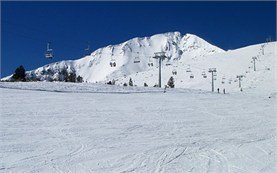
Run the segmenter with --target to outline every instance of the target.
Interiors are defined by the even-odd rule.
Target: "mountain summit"
[[[209,55],[225,51],[209,43],[197,36],[192,34],[187,34],[183,35],[179,32],[169,32],[167,33],[154,35],[150,37],[136,38],[131,39],[123,43],[115,45],[110,45],[106,47],[100,48],[93,52],[89,55],[77,60],[70,60],[62,61],[46,65],[37,69],[33,70],[27,72],[27,77],[34,78],[41,81],[45,80],[50,81],[58,81],[63,79],[62,73],[66,70],[69,73],[74,73],[78,76],[79,75],[87,82],[97,82],[109,80],[111,75],[114,79],[116,77],[127,76],[139,72],[145,71],[149,69],[148,63],[151,63],[156,66],[156,61],[152,58],[155,52],[165,51],[168,58],[166,63],[174,64],[173,59],[182,61],[187,57],[193,57]],[[111,63],[115,63],[115,66],[111,65]]]
[[[26,72],[27,79],[34,81],[74,81],[77,77],[81,78],[85,82],[96,82],[105,83],[114,81],[116,85],[122,85],[128,82],[132,78],[133,85],[142,86],[146,85],[151,86],[157,85],[158,81],[158,60],[153,58],[156,52],[165,52],[167,57],[162,64],[162,86],[166,85],[169,79],[173,77],[176,88],[187,88],[209,90],[211,89],[211,76],[209,73],[209,68],[217,68],[217,75],[214,79],[214,83],[216,88],[231,90],[235,91],[239,90],[239,82],[237,78],[238,75],[243,75],[242,84],[242,88],[259,88],[263,90],[266,88],[272,89],[270,84],[276,70],[274,59],[277,55],[275,50],[276,42],[269,42],[250,46],[230,51],[225,51],[209,43],[196,35],[190,34],[181,35],[179,32],[170,32],[154,35],[150,37],[136,38],[131,39],[123,43],[100,48],[90,54],[80,59],[74,60],[61,61],[46,65],[37,69]],[[254,69],[253,57],[256,57],[255,70]],[[1,80],[10,80],[10,76]]]

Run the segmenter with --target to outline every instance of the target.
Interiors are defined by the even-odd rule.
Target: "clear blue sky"
[[[253,44],[264,42],[267,36],[271,36],[273,40],[276,40],[276,2],[273,1],[269,2],[2,2],[1,17],[1,76],[3,77],[14,72],[15,68],[20,65],[24,66],[26,70],[30,70],[52,62],[68,59],[78,59],[84,54],[83,50],[86,46],[86,42],[90,41],[92,50],[109,45],[123,42],[134,37],[150,36],[154,34],[173,31],[180,31],[182,34],[189,33],[195,34],[212,43],[226,50],[233,49]],[[47,41],[51,41],[56,57],[52,60],[48,60],[44,58],[44,54]]]

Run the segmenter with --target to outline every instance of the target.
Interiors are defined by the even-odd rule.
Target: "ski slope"
[[[159,52],[164,51],[168,58],[162,62],[162,86],[166,85],[170,77],[173,76],[176,88],[202,89],[200,90],[210,91],[212,80],[209,72],[209,68],[217,68],[217,75],[214,81],[216,90],[218,87],[221,92],[224,88],[227,92],[236,92],[240,90],[237,75],[244,75],[241,82],[243,90],[255,88],[261,92],[269,92],[275,89],[276,83],[277,65],[276,61],[277,53],[277,42],[270,42],[253,45],[233,50],[225,51],[209,43],[196,35],[190,34],[183,35],[178,32],[170,32],[168,33],[158,34],[150,37],[134,38],[117,45],[110,45],[96,50],[89,55],[77,60],[71,60],[56,62],[27,72],[27,77],[37,80],[44,81],[63,81],[63,71],[72,72],[82,77],[84,82],[93,83],[106,83],[115,79],[115,84],[121,86],[132,78],[134,85],[139,86],[144,86],[144,83],[151,87],[158,84],[158,64],[157,60],[153,58],[155,52]],[[253,57],[258,58],[255,62],[256,68],[256,72],[254,69]],[[110,66],[111,62],[117,63],[115,67]],[[1,79],[4,80],[9,80],[11,76]],[[150,62],[154,66],[148,66]],[[176,75],[172,74],[175,70]]]
[[[240,92],[220,94],[197,90],[181,89],[168,89],[165,94],[162,89],[154,88],[124,87],[85,83],[80,84],[43,82],[23,83],[7,83],[0,82],[1,119],[0,134],[1,141],[0,146],[1,159],[0,166],[0,172],[118,172],[184,172],[201,173],[205,172],[220,173],[272,173],[277,172],[276,147],[276,92],[260,93],[254,88]]]
[[[167,67],[165,62],[162,66],[162,86],[166,85],[170,77],[173,76],[175,83],[175,87],[180,88],[199,89],[209,91],[211,91],[211,86],[212,80],[211,73],[209,73],[209,68],[216,68],[217,72],[214,82],[215,88],[219,88],[221,92],[224,88],[229,92],[236,92],[240,90],[237,75],[243,75],[241,86],[244,89],[250,89],[254,88],[260,92],[269,92],[277,89],[276,77],[277,71],[277,42],[270,43],[263,43],[225,52],[217,53],[210,55],[206,55],[193,57],[184,55],[174,67],[174,64]],[[132,78],[134,84],[141,87],[146,82],[149,86],[153,86],[158,83],[158,67],[154,67],[146,71],[132,74],[128,76],[116,78],[116,82],[120,85],[127,83],[130,78]],[[255,72],[252,57],[257,57],[255,64],[256,70]],[[173,70],[176,70],[177,75],[172,74]],[[206,78],[203,77],[203,72],[206,76]],[[193,74],[193,78],[189,77]],[[187,71],[188,68],[190,72]]]

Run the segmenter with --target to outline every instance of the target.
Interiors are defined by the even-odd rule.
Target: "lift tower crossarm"
[[[239,88],[241,88],[241,79],[245,76],[243,75],[237,75],[237,77],[239,80]]]

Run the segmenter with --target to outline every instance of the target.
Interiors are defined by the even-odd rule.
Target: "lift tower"
[[[237,77],[239,80],[239,88],[241,88],[241,81],[244,76],[245,75],[237,75]]]
[[[252,57],[254,67],[254,71],[256,71],[256,63],[257,57]]]
[[[212,92],[214,92],[214,75],[216,74],[213,74],[217,72],[216,69],[217,68],[209,68],[209,69],[208,73],[209,71],[212,75]]]
[[[156,52],[154,57],[152,57],[159,60],[159,82],[158,87],[161,87],[161,69],[162,61],[167,58],[165,54],[165,52]]]

